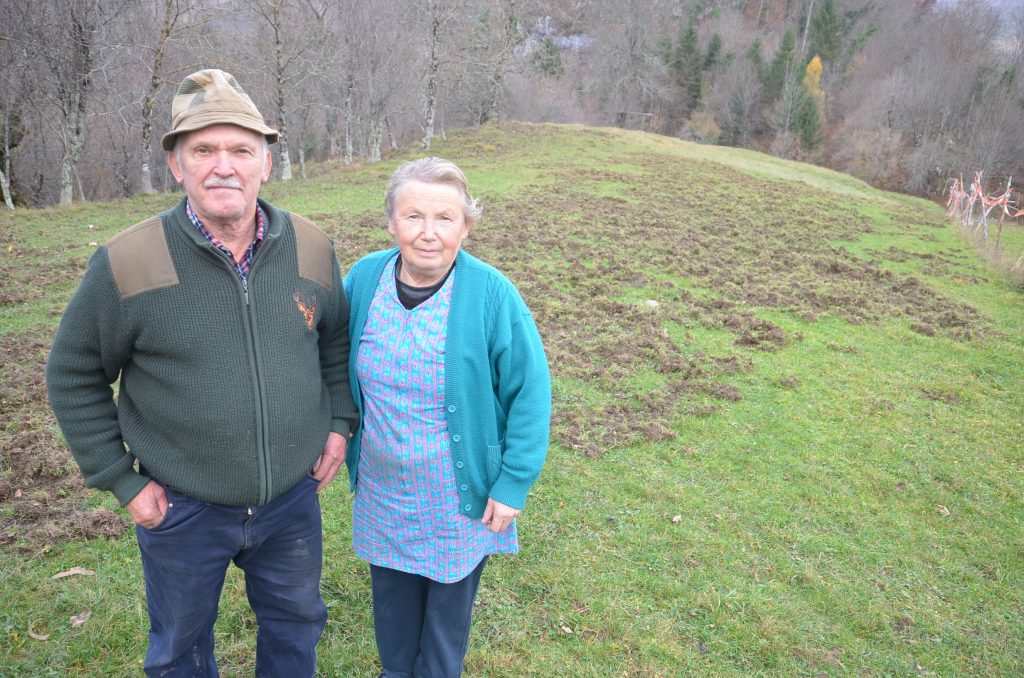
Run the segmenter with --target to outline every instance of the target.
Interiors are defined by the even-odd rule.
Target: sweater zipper
[[[236,282],[242,289],[245,308],[244,318],[245,330],[248,343],[247,348],[252,382],[255,386],[256,406],[256,413],[255,427],[258,471],[257,475],[260,480],[258,506],[269,502],[273,486],[269,451],[267,447],[268,433],[268,419],[266,409],[266,397],[262,374],[259,363],[259,354],[254,325],[254,314],[248,289],[248,281],[242,282],[229,257],[210,243],[207,249],[224,262]],[[251,264],[247,280],[251,281],[257,260],[273,241],[272,237],[266,236]]]
[[[255,254],[251,263],[247,283],[242,284],[246,309],[246,319],[250,345],[251,366],[256,390],[256,438],[259,469],[259,475],[263,481],[260,488],[259,504],[263,505],[269,501],[272,494],[273,482],[268,444],[269,436],[265,386],[259,358],[260,351],[255,330],[255,318],[248,287],[253,278],[257,262],[261,259],[261,255],[272,245],[274,238],[268,234]]]
[[[254,326],[254,315],[247,285],[243,285],[246,311],[246,321],[250,346],[249,351],[251,366],[256,392],[256,441],[259,469],[259,476],[262,480],[258,504],[262,505],[269,501],[272,485],[271,469],[267,441],[268,437],[267,424],[266,402],[263,377],[258,357],[258,346]]]

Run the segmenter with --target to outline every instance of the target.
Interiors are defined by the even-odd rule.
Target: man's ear
[[[174,151],[167,152],[167,162],[170,169],[177,182],[181,183],[183,179],[183,174],[179,165]]]
[[[264,170],[262,178],[262,183],[266,183],[269,179],[272,170],[273,158],[272,154],[268,146],[266,153],[265,163]]]

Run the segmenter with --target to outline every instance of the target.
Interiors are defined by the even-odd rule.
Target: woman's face
[[[402,264],[400,279],[407,284],[418,287],[427,287],[441,280],[449,270],[470,228],[463,213],[461,194],[456,187],[446,184],[426,183],[418,181],[408,181],[398,193],[393,213],[388,225],[388,231],[393,235],[400,250]]]

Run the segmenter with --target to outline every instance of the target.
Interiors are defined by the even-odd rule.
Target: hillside
[[[548,462],[520,524],[523,552],[515,558],[495,558],[484,575],[467,666],[467,676],[886,675],[1012,675],[1024,672],[1024,503],[1024,290],[987,268],[937,205],[877,190],[847,176],[746,151],[704,146],[641,133],[570,126],[505,124],[454,133],[432,151],[460,164],[486,211],[465,246],[516,281],[538,320],[555,376],[554,438]],[[165,195],[0,215],[0,543],[0,651],[13,675],[108,675],[141,667],[147,626],[136,547],[108,495],[84,492],[45,404],[42,372],[52,333],[96,243],[175,202],[181,196]],[[324,168],[308,182],[270,183],[262,194],[274,203],[313,218],[333,236],[343,268],[389,242],[382,215],[383,189],[396,163],[419,154],[412,148],[374,167]],[[332,614],[320,651],[324,676],[376,675],[367,576],[348,543],[351,500],[341,482],[323,495],[327,554],[323,590]],[[253,626],[238,573],[228,578],[217,650],[225,675],[251,673]],[[1024,247],[1024,233],[1016,226],[1005,236],[1010,247]],[[75,565],[96,575],[50,579]],[[79,628],[67,621],[87,609],[93,616]]]

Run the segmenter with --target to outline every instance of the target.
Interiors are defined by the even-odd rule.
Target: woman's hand
[[[490,497],[482,517],[482,523],[495,533],[504,532],[511,524],[514,519],[522,510],[508,506],[497,501]]]

